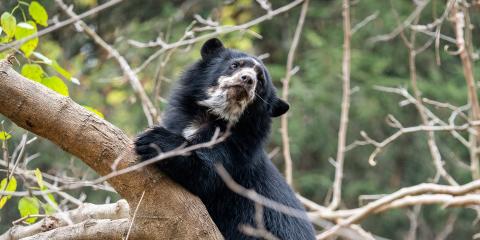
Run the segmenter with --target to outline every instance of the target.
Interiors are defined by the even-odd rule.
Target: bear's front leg
[[[159,154],[174,150],[182,146],[186,146],[188,143],[186,139],[176,134],[171,132],[163,127],[157,126],[139,135],[135,141],[135,147],[136,153],[140,156],[142,161],[148,160],[153,158],[159,155]]]
[[[212,164],[199,158],[195,152],[191,152],[186,155],[179,155],[160,160],[156,164],[162,172],[194,194],[201,197],[209,193],[209,188],[214,186],[212,181],[216,179]],[[144,161],[151,159],[162,153],[174,150],[182,146],[187,147],[189,143],[184,137],[171,132],[163,127],[157,126],[139,135],[135,141],[135,149],[141,160]],[[208,186],[198,185],[200,181],[209,183]]]

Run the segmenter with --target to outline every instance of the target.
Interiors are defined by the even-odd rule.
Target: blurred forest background
[[[328,203],[335,170],[329,160],[336,154],[342,92],[341,71],[343,35],[341,1],[327,0],[311,1],[294,63],[300,69],[292,78],[290,88],[289,134],[294,168],[293,176],[295,191],[320,204]],[[391,32],[417,7],[414,0],[360,0],[351,2],[352,26],[371,16],[371,20],[352,35],[351,85],[352,89],[347,145],[361,138],[360,132],[365,130],[372,138],[380,141],[397,131],[384,122],[388,114],[392,114],[405,126],[419,125],[421,120],[413,104],[401,105],[402,97],[376,90],[373,86],[404,87],[411,91],[408,58],[408,50],[400,37],[373,43],[368,39]],[[171,1],[142,0],[124,2],[83,20],[123,55],[134,68],[140,65],[156,50],[151,48],[137,48],[127,43],[129,39],[147,43],[161,35],[166,42],[176,42],[192,22],[195,14],[216,20],[223,24],[240,24],[262,15],[264,11],[255,0],[233,0],[225,1],[203,0]],[[148,126],[139,103],[117,63],[103,50],[84,34],[80,33],[71,25],[41,37],[38,51],[57,62],[80,81],[80,86],[66,80],[71,98],[78,103],[92,107],[103,113],[106,119],[133,137]],[[402,136],[378,155],[376,166],[371,166],[367,159],[375,147],[360,146],[346,152],[342,203],[341,208],[352,208],[362,204],[358,196],[389,193],[403,187],[431,181],[435,174],[427,144],[425,133],[419,132]],[[285,74],[285,64],[300,10],[297,7],[249,29],[262,37],[244,31],[231,33],[220,36],[225,45],[258,55],[269,54],[264,60],[277,87],[281,90],[281,81]],[[459,58],[443,51],[445,45],[453,45],[441,40],[440,50],[441,66],[436,64],[434,46],[417,55],[417,69],[418,85],[424,97],[462,107],[468,102],[464,76]],[[151,97],[157,86],[161,93],[154,103],[160,111],[164,109],[169,91],[184,68],[199,58],[199,43],[187,48],[182,47],[161,56],[137,75]],[[470,239],[480,227],[475,223],[476,213],[470,209],[443,208],[439,206],[423,206],[418,216],[417,239],[432,239],[444,228],[448,218],[457,217],[450,239]],[[39,139],[26,150],[29,155],[40,153],[38,157],[28,163],[27,169],[39,168],[43,172],[93,180],[96,174],[82,163],[46,140]],[[435,137],[449,172],[461,184],[471,181],[469,166],[469,151],[446,132],[439,132]],[[405,210],[399,209],[368,217],[361,225],[370,232],[389,239],[404,239],[410,228],[410,222]],[[86,202],[99,203],[118,200],[118,196],[110,191],[88,188],[67,191],[76,196],[84,197]],[[20,217],[14,199],[0,210],[0,233],[11,227],[11,221]],[[283,156],[278,150],[281,145],[278,119],[275,123],[267,150],[277,152],[271,160],[283,170]],[[446,1],[432,0],[421,14],[420,22],[429,22],[444,11]],[[17,127],[1,115],[6,130],[14,136],[7,142],[12,149],[26,131]],[[81,13],[103,2],[99,0],[77,0],[66,2],[75,4],[75,12]],[[40,0],[51,18],[66,17],[53,0]],[[474,47],[478,44],[479,8],[471,7],[470,17],[474,27],[472,36]],[[19,4],[13,0],[1,0],[0,12],[9,11]],[[447,109],[431,108],[439,116],[448,117],[451,111]],[[455,36],[449,22],[441,31],[447,36]],[[419,33],[417,39],[419,47],[429,39],[427,35]],[[271,1],[274,9],[289,2],[284,0]],[[21,11],[17,10],[14,15],[21,20]],[[23,57],[17,57],[21,63],[27,62]],[[55,74],[51,69],[45,68],[51,75]],[[480,76],[477,66],[475,75]],[[478,56],[477,48],[472,50]]]

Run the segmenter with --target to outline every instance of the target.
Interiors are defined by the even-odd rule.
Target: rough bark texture
[[[78,157],[101,175],[110,174],[112,164],[117,158],[121,158],[117,168],[122,169],[135,163],[136,159],[132,142],[122,131],[111,124],[88,111],[69,98],[60,95],[38,83],[24,78],[13,69],[10,61],[0,61],[0,113],[7,117],[19,126],[51,141],[66,151]],[[135,220],[134,235],[141,239],[223,239],[200,200],[151,167],[118,176],[108,181],[122,197],[126,199],[133,210],[136,206],[142,192],[146,191]]]
[[[83,222],[76,224],[62,227],[54,229],[50,231],[41,233],[30,237],[24,238],[21,240],[89,240],[112,239],[121,239],[125,236],[128,229],[130,223],[128,219],[124,218],[125,219],[118,219],[114,220],[106,219],[97,220],[95,219],[87,220]],[[135,237],[131,235],[129,239],[133,239]]]

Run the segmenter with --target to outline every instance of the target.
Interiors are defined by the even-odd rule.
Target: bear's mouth
[[[255,95],[255,88],[249,89],[245,84],[237,83],[225,83],[209,88],[207,94],[208,98],[204,100],[199,101],[198,104],[202,106],[208,107],[208,112],[209,112],[232,123],[238,121],[246,107],[251,103]]]
[[[226,87],[228,100],[229,99],[236,101],[242,101],[250,98],[250,91],[247,90],[244,86],[240,85],[231,85]]]

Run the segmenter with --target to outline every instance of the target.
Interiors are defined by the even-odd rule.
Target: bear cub
[[[158,155],[159,151],[166,152],[184,146],[189,146],[210,141],[218,128],[222,132],[229,131],[230,135],[223,141],[210,148],[202,148],[185,155],[168,158],[157,163],[162,172],[200,198],[225,239],[258,239],[239,230],[241,225],[257,226],[255,218],[255,203],[231,191],[217,173],[214,165],[221,164],[236,182],[248,189],[252,189],[269,199],[299,210],[301,216],[291,216],[266,207],[263,210],[263,222],[265,229],[279,239],[315,239],[314,228],[308,220],[304,209],[282,176],[267,156],[264,146],[269,134],[272,118],[286,113],[289,108],[288,104],[276,96],[276,92],[266,68],[261,60],[248,54],[232,49],[225,48],[219,39],[210,39],[201,47],[201,59],[187,69],[169,98],[169,104],[165,112],[160,126],[156,126],[139,135],[135,142],[136,151],[142,160],[148,160]]]

